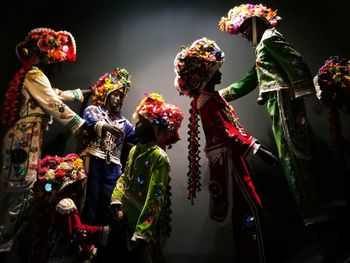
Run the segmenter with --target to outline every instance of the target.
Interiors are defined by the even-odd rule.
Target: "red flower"
[[[55,170],[56,176],[58,179],[63,179],[65,177],[66,173],[66,171],[59,169],[56,171]]]

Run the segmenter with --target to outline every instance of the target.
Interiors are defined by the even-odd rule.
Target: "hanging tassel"
[[[188,146],[189,152],[188,161],[189,159],[189,170],[187,174],[188,180],[188,199],[191,200],[191,204],[193,204],[196,197],[197,192],[201,191],[200,174],[200,167],[199,160],[200,162],[199,149],[199,145],[200,147],[199,140],[200,140],[199,133],[199,123],[198,125],[199,117],[199,113],[197,107],[197,101],[195,98],[191,103],[190,115],[188,128],[189,128],[188,134],[189,134],[188,142],[189,142]]]

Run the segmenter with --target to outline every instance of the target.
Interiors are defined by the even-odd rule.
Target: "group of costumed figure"
[[[171,211],[170,162],[165,150],[180,140],[179,130],[184,116],[177,105],[166,102],[160,94],[147,92],[134,112],[135,125],[121,115],[123,102],[131,86],[129,72],[123,68],[116,68],[111,72],[103,74],[88,90],[62,90],[52,87],[49,78],[59,63],[76,61],[76,42],[68,31],[57,31],[47,28],[36,28],[29,32],[25,40],[17,45],[16,52],[22,66],[11,81],[5,95],[1,117],[2,124],[8,128],[3,138],[0,183],[0,252],[15,250],[23,262],[73,262],[77,260],[94,260],[98,262],[165,262],[162,247],[171,230]],[[248,160],[257,155],[272,166],[280,163],[301,218],[306,226],[328,220],[327,210],[322,205],[311,166],[311,141],[313,136],[306,114],[304,96],[317,94],[320,100],[331,112],[332,141],[345,175],[347,170],[344,145],[350,143],[342,136],[338,110],[350,113],[350,66],[348,60],[332,56],[314,78],[302,57],[276,29],[281,20],[276,11],[262,5],[242,4],[230,10],[219,22],[219,29],[234,35],[241,35],[250,41],[255,48],[255,60],[253,68],[241,79],[217,92],[214,87],[221,82],[220,68],[225,59],[224,53],[214,41],[204,37],[181,49],[174,59],[175,87],[180,94],[191,98],[189,125],[189,146],[188,197],[192,204],[201,188],[199,119],[201,121],[206,143],[204,150],[209,164],[209,217],[220,223],[232,223],[234,244],[238,262],[266,262],[262,225],[262,203],[255,188],[249,171]],[[230,102],[247,94],[258,87],[259,91],[257,103],[265,106],[272,123],[272,131],[278,152],[277,157],[244,128]],[[43,135],[55,118],[79,138],[84,138],[79,151],[63,156],[41,156]],[[91,94],[92,102],[80,117],[63,102],[88,100]],[[125,163],[122,157],[125,152],[127,157]]]

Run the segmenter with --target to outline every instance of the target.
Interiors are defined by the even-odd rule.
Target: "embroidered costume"
[[[83,162],[77,154],[69,154],[65,157],[47,156],[38,162],[38,179],[35,183],[33,188],[35,200],[39,205],[37,216],[36,225],[30,259],[31,262],[55,262],[59,260],[72,261],[79,253],[79,249],[88,254],[92,254],[96,246],[107,244],[109,230],[109,226],[94,226],[82,224],[80,218],[82,192],[83,190],[82,184],[86,178]]]
[[[36,165],[41,155],[43,132],[48,129],[53,117],[73,132],[76,132],[85,122],[62,101],[83,101],[83,94],[79,89],[67,91],[53,89],[49,80],[42,70],[33,65],[40,63],[52,63],[75,60],[75,42],[71,34],[65,31],[56,32],[46,28],[40,28],[30,31],[25,41],[17,45],[17,54],[23,65],[22,69],[15,75],[5,96],[2,114],[2,123],[10,126],[3,140],[1,177],[0,178],[0,251],[7,251],[11,249],[14,236],[21,222],[21,218],[30,198],[29,190],[36,179]]]
[[[94,104],[87,107],[84,112],[83,116],[89,129],[89,133],[87,141],[87,145],[81,155],[84,159],[88,175],[87,186],[86,201],[84,209],[84,221],[89,224],[105,225],[110,223],[112,219],[112,212],[109,207],[111,195],[117,180],[121,174],[122,165],[121,162],[121,155],[124,143],[135,143],[135,135],[133,125],[125,118],[118,113],[108,111],[107,106],[110,95],[114,92],[120,92],[120,108],[130,86],[130,82],[128,72],[124,69],[117,68],[111,73],[107,73],[100,77],[96,84],[92,88],[94,95]],[[103,129],[106,124],[117,128],[121,131],[123,135],[117,136]]]
[[[118,204],[122,206],[122,210],[126,214],[128,222],[128,228],[131,240],[134,241],[141,239],[147,243],[147,245],[142,258],[143,262],[164,262],[161,245],[170,233],[170,175],[170,165],[168,157],[165,151],[153,140],[146,143],[139,143],[131,149],[124,174],[118,180],[112,195],[111,202],[112,205]],[[174,142],[179,140],[178,131],[183,117],[177,106],[165,103],[159,95],[152,93],[141,102],[136,111],[135,118],[139,115],[145,118],[156,130],[158,126],[166,127],[166,133],[171,135],[170,141]]]
[[[196,178],[196,165],[192,163],[198,161],[193,159],[194,148],[199,146],[197,141],[193,115],[199,114],[205,135],[206,141],[205,153],[209,161],[209,187],[210,195],[209,208],[210,218],[221,223],[227,223],[232,221],[235,244],[239,262],[265,262],[264,250],[261,229],[261,203],[252,183],[245,158],[250,154],[254,154],[259,148],[259,144],[242,126],[232,107],[215,90],[206,90],[209,83],[216,75],[224,59],[224,54],[215,42],[206,38],[202,38],[194,42],[191,46],[184,49],[177,55],[174,62],[176,75],[175,86],[180,93],[193,97],[190,121],[190,158],[189,198],[194,199],[195,195],[194,190],[198,190],[198,178]]]
[[[263,104],[267,101],[267,111],[272,121],[272,129],[274,136],[283,170],[300,213],[306,225],[325,219],[320,206],[319,196],[310,166],[311,157],[310,140],[312,132],[307,117],[303,97],[310,94],[314,94],[315,90],[312,81],[312,76],[308,67],[303,60],[301,56],[284,38],[275,28],[281,19],[275,11],[262,5],[243,4],[230,10],[227,17],[222,17],[219,23],[221,30],[233,34],[238,34],[241,26],[247,19],[257,18],[261,19],[272,27],[265,30],[255,50],[256,59],[255,66],[247,73],[245,77],[219,92],[227,101],[231,101],[247,94],[258,86],[259,94],[258,103]]]

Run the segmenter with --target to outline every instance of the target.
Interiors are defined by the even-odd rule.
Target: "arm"
[[[203,125],[203,128],[207,138],[215,138],[219,141],[232,148],[236,153],[240,155],[244,155],[251,149],[254,144],[256,140],[241,126],[237,117],[231,106],[223,101],[219,101],[220,96],[219,95],[217,100],[213,97],[207,101],[199,110],[199,111]]]
[[[137,140],[135,132],[135,129],[133,125],[126,119],[125,126],[125,139],[126,143],[128,143],[134,145],[136,144]]]
[[[57,204],[55,208],[54,221],[54,226],[59,230],[66,234],[67,234],[83,243],[98,245],[101,243],[106,244],[108,239],[109,227],[87,225],[82,223],[77,209],[73,200],[69,198],[64,198]]]
[[[122,200],[125,192],[125,174],[122,174],[118,179],[115,187],[112,193],[111,198],[111,205],[120,205],[122,204]]]
[[[64,91],[55,88],[54,90],[58,97],[63,101],[78,101],[82,102],[84,98],[82,91],[80,89],[68,90]]]
[[[255,65],[243,78],[227,87],[219,91],[220,95],[228,102],[232,101],[243,96],[247,94],[253,90],[258,86],[258,80],[256,72]]]
[[[87,126],[93,128],[97,135],[97,136],[102,137],[103,134],[107,131],[117,137],[122,136],[123,136],[124,132],[117,127],[107,123],[107,122],[104,115],[99,108],[93,105],[91,105],[84,110],[83,117],[86,122]]]
[[[159,218],[162,211],[164,207],[168,182],[168,178],[170,169],[169,162],[167,161],[167,157],[162,156],[155,166],[152,167],[150,175],[151,176],[149,184],[147,196],[143,207],[140,215],[138,219],[132,239],[135,241],[141,239],[145,241],[149,241],[152,237],[157,227]]]
[[[111,205],[117,204],[121,205],[122,204],[122,200],[125,192],[126,182],[125,178],[126,178],[125,174],[129,174],[130,165],[129,161],[133,159],[133,156],[136,149],[136,146],[134,146],[130,151],[127,163],[126,164],[125,170],[123,174],[118,178],[116,185],[112,193],[111,200]]]
[[[84,120],[82,119],[73,111],[66,105],[62,101],[52,88],[50,83],[46,76],[39,70],[34,71],[30,71],[28,72],[24,81],[24,86],[44,111],[53,116],[61,123],[69,128],[72,132],[76,132],[83,124]]]

